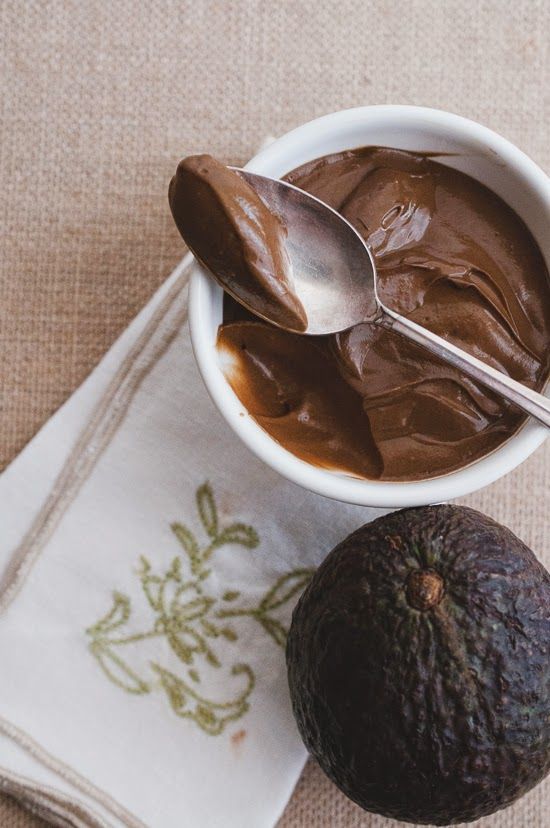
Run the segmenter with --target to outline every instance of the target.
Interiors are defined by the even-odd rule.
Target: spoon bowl
[[[324,335],[340,332],[362,322],[372,322],[381,314],[376,288],[376,269],[370,249],[355,228],[343,217],[324,202],[285,181],[234,168],[254,189],[271,211],[282,218],[286,227],[285,245],[291,261],[294,290],[306,311],[308,324],[305,335]],[[267,318],[259,309],[250,307],[256,314]],[[278,324],[275,319],[266,319],[274,324]]]

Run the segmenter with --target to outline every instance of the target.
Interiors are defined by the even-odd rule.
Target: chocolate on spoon
[[[215,277],[227,292],[254,313],[287,329],[303,333],[307,327],[307,318],[303,306],[293,290],[291,264],[285,245],[286,229],[279,217],[270,210],[242,175],[221,164],[208,154],[189,157],[181,161],[169,186],[169,202],[175,222],[183,238],[196,257]]]

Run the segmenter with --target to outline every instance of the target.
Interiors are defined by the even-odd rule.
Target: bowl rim
[[[549,430],[530,418],[510,439],[485,456],[458,470],[425,480],[403,481],[382,481],[362,479],[314,466],[294,455],[274,440],[249,414],[223,375],[211,333],[212,312],[215,306],[220,309],[223,291],[196,262],[190,278],[189,321],[192,345],[198,367],[210,396],[227,423],[253,453],[270,467],[289,480],[317,494],[351,504],[390,508],[424,505],[444,501],[468,494],[488,485],[510,472],[530,456],[546,439]],[[276,167],[290,169],[289,156],[327,130],[337,131],[380,119],[402,127],[450,129],[498,155],[508,165],[521,175],[530,189],[550,207],[550,179],[538,165],[515,145],[489,128],[462,116],[437,109],[398,105],[377,105],[341,110],[307,122],[275,140],[252,158],[245,168],[272,176]]]

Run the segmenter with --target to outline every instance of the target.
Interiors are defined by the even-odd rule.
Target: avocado
[[[364,809],[404,821],[442,825],[474,820],[510,804],[541,780],[550,769],[550,575],[531,552],[511,531],[473,509],[448,505],[406,509],[381,517],[345,538],[325,559],[295,608],[287,643],[288,678],[294,714],[305,745],[339,788]]]

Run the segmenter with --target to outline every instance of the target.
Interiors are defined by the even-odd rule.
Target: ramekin
[[[274,177],[280,177],[303,163],[326,154],[368,145],[378,145],[410,150],[450,154],[441,161],[476,178],[500,195],[523,218],[539,245],[548,266],[550,262],[550,178],[526,155],[509,141],[482,125],[457,115],[428,108],[386,105],[355,108],[337,112],[306,123],[283,136],[258,153],[247,165],[247,169]],[[216,333],[222,318],[222,290],[197,264],[191,276],[189,315],[193,348],[198,366],[213,401],[238,437],[265,463],[291,481],[321,495],[349,503],[379,507],[401,507],[427,504],[456,498],[488,485],[517,467],[544,441],[549,431],[532,419],[504,444],[486,456],[456,471],[426,480],[400,482],[365,480],[316,467],[296,457],[267,434],[247,412],[223,375],[216,350]]]

